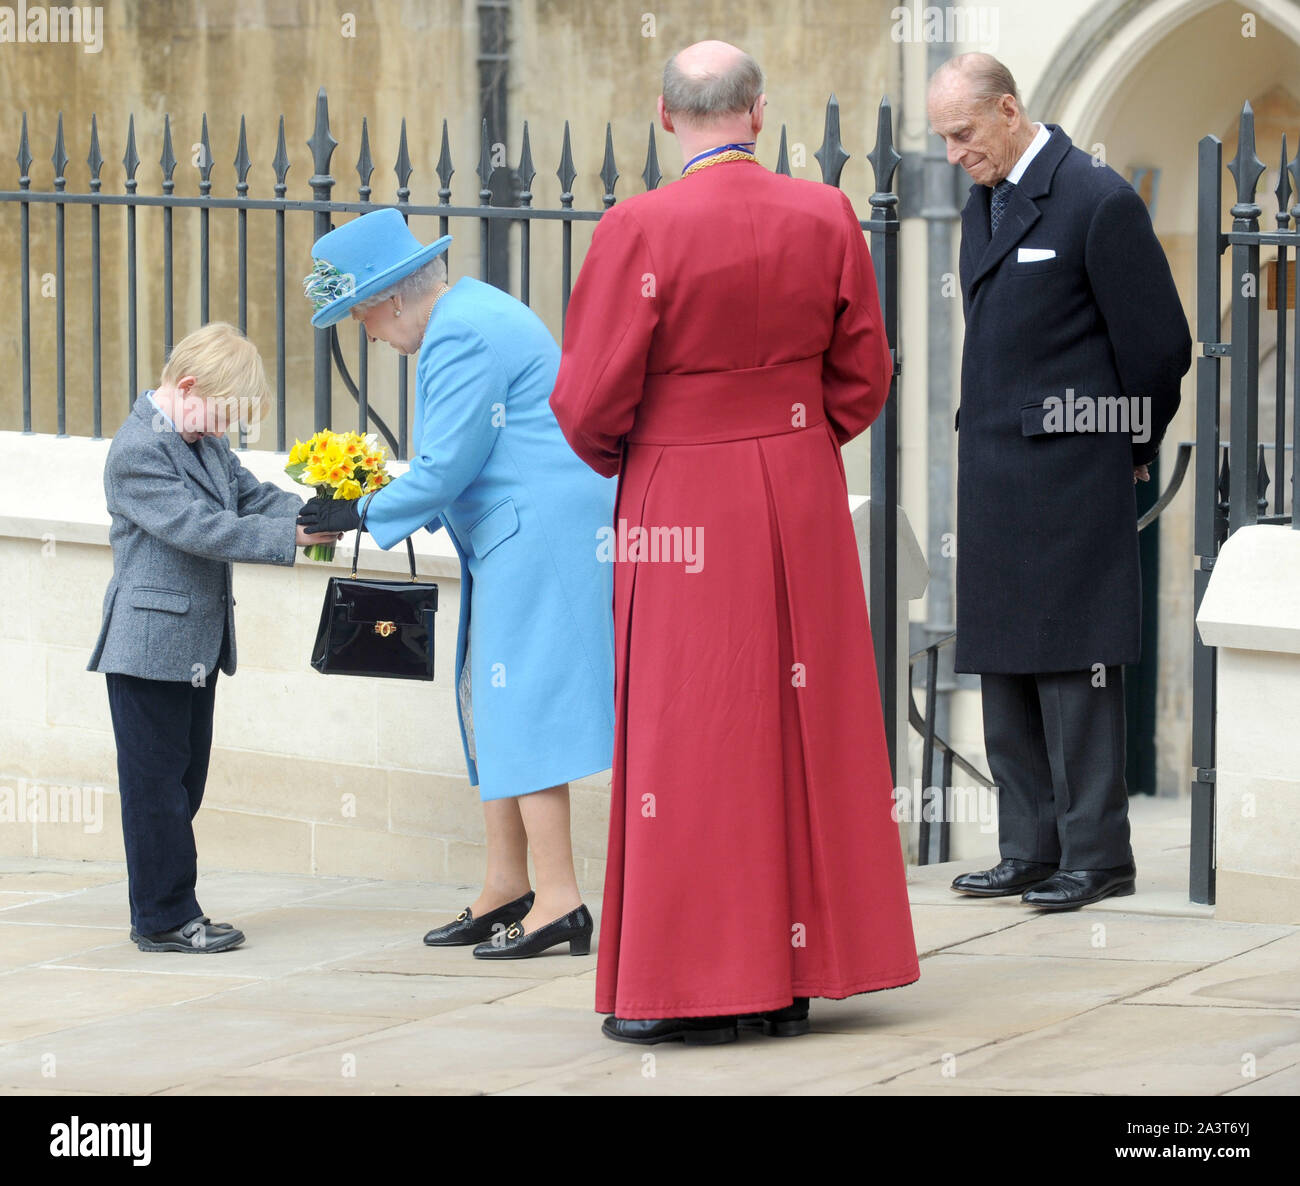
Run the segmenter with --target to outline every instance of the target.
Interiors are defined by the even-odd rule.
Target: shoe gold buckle
[[[468,908],[460,912],[456,917],[456,921],[460,922],[465,921],[468,917]]]
[[[507,931],[507,938],[512,939],[520,937],[523,933],[517,924],[513,924]]]

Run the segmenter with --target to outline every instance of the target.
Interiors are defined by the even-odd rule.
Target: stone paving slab
[[[1019,925],[1031,916],[1025,907],[1015,911],[979,909],[987,903],[958,900],[954,894],[950,904],[912,903],[912,922],[918,953],[922,956]]]
[[[345,971],[332,968],[323,968],[274,979],[242,983],[233,991],[222,991],[205,999],[212,1008],[271,1010],[292,1014],[313,1014],[378,1017],[399,1020],[413,1020],[522,992],[534,985],[544,986],[550,982],[506,977],[413,975]],[[589,999],[592,993],[590,984],[586,990]]]
[[[0,1083],[23,1088],[51,1087],[107,1093],[145,1094],[301,1051],[318,1051],[333,1044],[393,1027],[393,1021],[368,1017],[305,1015],[289,1026],[283,1012],[210,1008],[199,1001],[182,1008],[166,1007],[145,1009],[0,1046]],[[42,1074],[48,1057],[54,1060],[55,1074],[51,1079]]]
[[[947,948],[951,952],[967,954],[1050,956],[1081,958],[1198,963],[1225,960],[1293,933],[1295,928],[1111,912],[1103,915],[1083,910],[1048,914],[1033,921]]]
[[[1288,933],[1242,954],[1218,963],[1138,996],[1134,1003],[1159,1004],[1211,1005],[1232,1008],[1275,1008],[1300,1009],[1300,933],[1294,928],[1267,927],[1259,924],[1243,924],[1261,932],[1281,930]]]
[[[596,969],[598,945],[593,941],[590,956],[570,957],[566,945],[527,959],[499,960],[490,961],[475,959],[469,946],[438,948],[426,947],[417,940],[397,943],[381,949],[349,957],[336,964],[342,970],[366,972],[386,972],[411,975],[456,976],[481,976],[487,974],[497,977],[540,979],[573,974]]]
[[[952,1049],[1003,1039],[1048,1026],[1195,970],[1198,965],[1039,956],[959,955],[944,952],[923,961],[920,980],[912,986],[851,997],[843,1001],[814,1001],[813,1026],[816,1030],[875,1035],[884,1033],[946,1037]]]
[[[238,916],[241,929],[247,927],[248,940],[235,950],[210,954],[143,952],[129,942],[54,961],[55,965],[206,976],[279,977],[311,967],[335,964],[396,944],[405,948],[419,943],[426,916],[412,912],[287,907]]]
[[[1300,1096],[1300,1062],[1265,1077],[1259,1077],[1243,1086],[1234,1089],[1226,1094],[1231,1096],[1250,1095]]]
[[[1257,1078],[1300,1062],[1300,1012],[1139,1005],[1120,1003],[1094,1009],[1061,1022],[956,1056],[951,1079],[945,1079],[943,1061],[911,1071],[896,1080],[898,1087],[944,1088],[946,1082],[1030,1093],[1051,1093],[1064,1088],[1098,1093],[1204,1095],[1225,1093],[1250,1082],[1250,1072]]]
[[[426,949],[419,938],[474,899],[477,887],[221,872],[200,878],[200,901],[213,917],[235,922],[250,935],[246,946],[218,957],[141,953],[127,939],[125,867],[109,862],[0,859],[0,1094],[102,1093],[227,1094],[787,1094],[1297,1093],[1300,1084],[1300,928],[1217,922],[1185,910],[1163,916],[1158,895],[1185,896],[1174,881],[1187,858],[1166,822],[1168,847],[1147,863],[1164,886],[1077,913],[1043,914],[1012,899],[974,900],[951,895],[942,866],[913,871],[913,924],[924,962],[918,984],[835,1002],[813,1001],[811,1034],[793,1041],[748,1032],[727,1047],[628,1046],[605,1040],[593,1006],[597,956],[570,957],[565,947],[533,960],[476,961],[468,948]],[[1242,1075],[1244,1056],[1253,1057],[1254,1078]],[[599,895],[586,901],[599,918]]]
[[[104,928],[29,923],[19,924],[4,921],[0,917],[0,973],[28,966],[40,964],[50,960],[117,944],[126,935]]]
[[[172,976],[140,976],[122,972],[94,972],[46,967],[22,969],[0,979],[0,1043],[7,1043],[42,1034],[52,1034],[83,1024],[162,1005],[175,1005],[241,985],[240,980],[216,977],[197,982],[191,978]]]
[[[774,1039],[752,1032],[742,1033],[737,1042],[715,1047],[685,1047],[675,1043],[646,1048],[623,1043],[615,1052],[560,1073],[537,1077],[506,1091],[502,1094],[591,1095],[648,1095],[839,1094],[904,1071],[920,1061],[940,1058],[944,1045],[936,1040],[888,1035],[864,1038],[831,1033],[814,1033],[795,1039]],[[610,1049],[616,1044],[603,1040]]]
[[[415,1086],[427,1091],[502,1091],[550,1073],[559,1072],[610,1056],[610,1042],[600,1034],[597,1015],[572,1016],[565,1011],[546,1007],[507,1008],[502,1001],[476,1004],[427,1018],[257,1063],[243,1071],[244,1078],[262,1078],[267,1092],[278,1092],[280,1080],[332,1083],[350,1072],[350,1087],[360,1092]]]

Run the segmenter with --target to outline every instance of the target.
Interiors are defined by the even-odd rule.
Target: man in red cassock
[[[763,75],[751,56],[714,40],[685,48],[667,63],[658,111],[664,129],[677,135],[686,165],[681,181],[612,206],[602,217],[573,291],[552,408],[572,448],[600,474],[620,476],[614,522],[595,544],[614,564],[616,732],[609,845],[595,1003],[609,1037],[624,1041],[714,1043],[735,1040],[740,1025],[787,1037],[808,1031],[808,997],[838,998],[912,983],[919,976],[863,587],[840,447],[869,427],[887,399],[892,367],[870,259],[854,209],[838,188],[769,173],[751,152],[763,121]]]

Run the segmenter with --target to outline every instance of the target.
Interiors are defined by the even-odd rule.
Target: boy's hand
[[[314,545],[327,545],[336,543],[344,538],[341,533],[328,532],[318,533],[309,533],[299,524],[296,529],[296,547],[306,547]]]
[[[321,496],[315,496],[304,505],[297,518],[299,526],[315,532],[333,533],[356,530],[360,524],[358,505],[355,500],[328,499]]]

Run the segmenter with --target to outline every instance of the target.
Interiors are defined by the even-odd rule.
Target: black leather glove
[[[307,533],[333,533],[354,531],[361,525],[357,500],[339,500],[316,496],[306,503],[297,517],[297,522]]]

